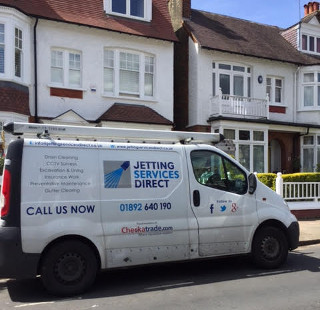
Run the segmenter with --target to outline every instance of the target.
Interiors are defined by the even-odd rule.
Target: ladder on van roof
[[[79,140],[84,139],[92,139],[96,141],[100,138],[109,140],[113,142],[120,140],[123,142],[134,142],[165,143],[180,143],[184,144],[191,143],[202,143],[211,144],[218,143],[224,139],[223,135],[216,133],[204,133],[179,131],[149,130],[116,128],[79,126],[48,124],[29,123],[17,122],[10,122],[3,126],[4,131],[13,135],[34,134],[41,138],[57,138],[69,136]]]

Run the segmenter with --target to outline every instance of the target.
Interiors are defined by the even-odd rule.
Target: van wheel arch
[[[40,272],[41,265],[43,258],[51,247],[58,243],[60,243],[68,240],[73,241],[80,241],[88,245],[92,249],[95,254],[98,264],[98,269],[101,269],[101,260],[99,252],[97,248],[92,241],[82,236],[78,235],[65,235],[67,236],[63,236],[51,241],[44,249],[41,254],[37,269],[38,275]]]
[[[55,295],[62,296],[69,296],[81,293],[91,286],[95,278],[97,273],[101,268],[101,262],[98,250],[90,240],[81,236],[73,235],[68,235],[54,240],[50,243],[47,246],[42,253],[38,266],[38,274],[41,275],[42,281],[47,290]],[[72,277],[68,279],[69,275]]]
[[[279,266],[286,260],[290,246],[286,227],[280,222],[276,220],[268,220],[259,225],[255,232],[252,240],[251,249],[251,255],[253,259],[254,263],[260,267],[268,269],[280,267]]]

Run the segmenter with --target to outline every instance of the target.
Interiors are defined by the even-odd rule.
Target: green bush
[[[274,173],[258,173],[257,176],[258,180],[265,184],[265,185],[269,187],[273,190],[275,190],[275,184],[277,175]]]
[[[286,174],[282,175],[284,183],[285,182],[320,182],[320,173],[295,173],[293,174]]]
[[[320,173],[294,173],[292,174],[283,174],[282,176],[284,183],[287,182],[320,182]],[[275,191],[275,184],[277,175],[273,173],[258,173],[257,176],[259,180],[260,181],[270,188]],[[303,187],[301,187],[300,191],[304,191]]]

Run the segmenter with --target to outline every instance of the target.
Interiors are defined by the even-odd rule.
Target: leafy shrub
[[[320,182],[320,173],[295,173],[293,174],[286,174],[282,175],[283,181],[286,182]]]
[[[265,184],[265,185],[269,187],[273,190],[275,190],[275,184],[277,175],[274,173],[258,173],[257,176],[258,180]]]

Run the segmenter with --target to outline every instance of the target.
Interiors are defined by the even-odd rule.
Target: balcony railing
[[[254,118],[258,119],[263,118],[269,119],[269,102],[268,98],[264,99],[253,99],[255,98],[237,96],[227,95],[220,93],[220,94],[211,98],[211,116],[229,116],[241,118]]]

